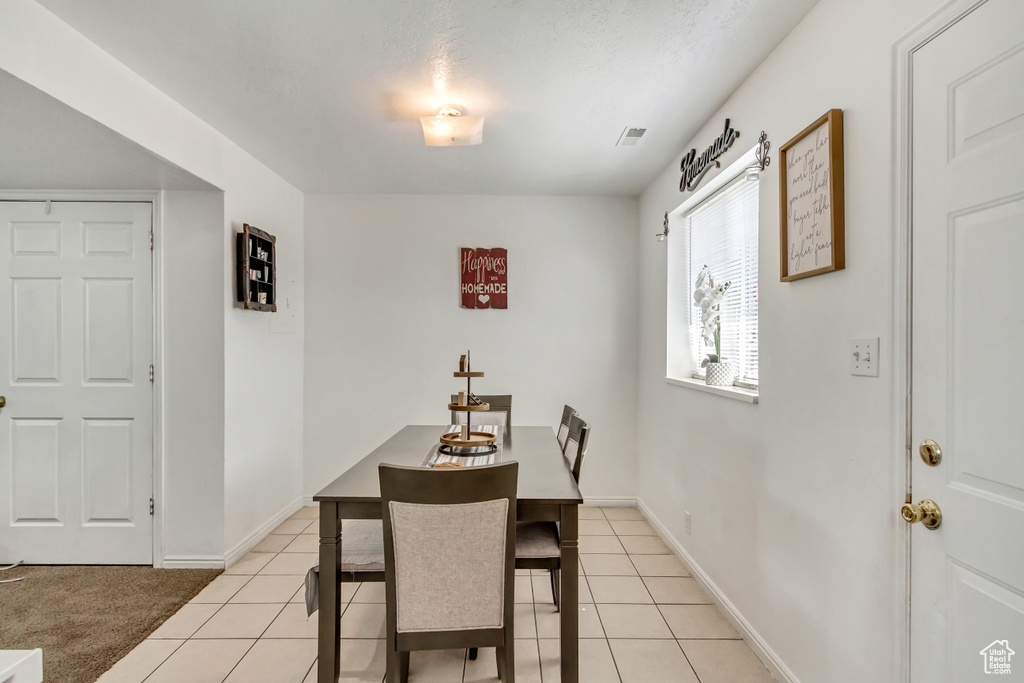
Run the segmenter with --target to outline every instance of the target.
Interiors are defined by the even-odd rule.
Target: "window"
[[[715,348],[703,341],[701,309],[693,305],[694,281],[703,267],[708,266],[716,284],[730,283],[726,296],[720,305],[722,361],[732,364],[736,374],[735,385],[756,390],[758,383],[758,218],[759,182],[746,180],[741,163],[738,169],[729,168],[672,215],[676,225],[671,234],[669,250],[667,376],[677,379],[690,378],[703,379],[704,373],[701,363]]]
[[[716,284],[730,283],[727,295],[720,306],[722,359],[733,364],[738,383],[757,386],[758,377],[758,183],[749,181],[741,175],[684,215],[684,230],[688,244],[689,302],[693,301],[694,281],[702,268],[708,266]],[[701,363],[708,353],[714,353],[714,345],[707,348],[701,336],[701,310],[691,304],[688,324],[690,356],[696,376],[703,377]]]

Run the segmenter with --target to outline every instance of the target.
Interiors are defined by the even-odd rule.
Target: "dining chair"
[[[564,453],[569,430],[570,421],[572,416],[577,414],[577,410],[566,404],[563,407],[560,423],[557,434],[557,440],[564,455]]]
[[[556,608],[560,608],[560,572],[561,560],[558,523],[543,520],[542,522],[518,522],[516,530],[516,551],[515,568],[520,569],[549,569],[553,598]],[[590,431],[589,424],[577,415],[573,415],[570,419],[564,454],[568,467],[577,483],[579,482],[581,468],[586,452]]]
[[[489,411],[473,412],[472,422],[475,424],[486,425],[500,424],[509,429],[512,425],[511,415],[512,405],[512,395],[476,395],[479,399],[489,404]],[[464,424],[466,420],[466,412],[451,411],[452,424]],[[451,402],[455,404],[458,400],[458,395],[451,395]],[[504,413],[503,420],[499,413]]]
[[[384,552],[382,526],[382,520],[347,519],[342,521],[342,565],[336,579],[341,583],[384,582]],[[305,583],[305,597],[308,617],[317,609],[319,597],[319,561],[307,573]]]
[[[387,683],[407,683],[411,650],[495,647],[498,675],[506,683],[514,683],[514,572],[518,462],[512,461],[495,465],[450,469],[435,469],[382,464],[378,467],[381,494],[385,561]]]

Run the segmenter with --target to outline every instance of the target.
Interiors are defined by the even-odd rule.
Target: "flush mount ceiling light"
[[[426,146],[460,146],[481,144],[484,116],[463,116],[461,110],[456,107],[448,106],[441,108],[436,116],[420,116]]]

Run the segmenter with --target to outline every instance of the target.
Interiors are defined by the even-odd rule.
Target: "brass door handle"
[[[6,397],[4,396],[0,396],[0,408],[1,408],[5,407],[6,403]]]
[[[927,499],[923,499],[918,506],[911,503],[904,504],[901,509],[901,514],[904,520],[911,524],[922,522],[926,528],[933,530],[939,527],[942,521],[942,513],[938,506],[934,501]]]

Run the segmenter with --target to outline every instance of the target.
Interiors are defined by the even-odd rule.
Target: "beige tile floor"
[[[580,508],[580,683],[768,683],[774,679],[701,591],[696,582],[635,508]],[[304,572],[315,562],[317,508],[306,507],[295,514],[161,626],[100,679],[100,683],[312,683],[315,679],[317,620],[306,617],[302,591]],[[516,571],[516,679],[521,683],[557,683],[559,679],[559,617],[553,606],[547,572]],[[380,683],[385,675],[383,584],[344,584],[343,588],[342,643],[342,682]],[[497,683],[493,649],[482,649],[477,660],[468,660],[465,649],[411,654],[410,682]]]

